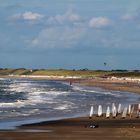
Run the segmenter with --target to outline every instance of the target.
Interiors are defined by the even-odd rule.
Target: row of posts
[[[131,116],[129,117],[131,118],[134,113],[134,105],[130,105],[129,103],[128,107],[124,107],[123,109],[121,104],[118,104],[117,108],[115,104],[116,103],[112,103],[112,108],[109,107],[111,106],[107,106],[105,115],[106,117],[107,118],[108,118],[112,115],[113,118],[117,117],[117,115],[121,115],[122,118],[126,118],[127,115]],[[103,112],[102,105],[99,105],[98,108],[97,116],[99,117],[103,116]],[[92,118],[94,114],[94,108],[95,107],[91,106],[89,117],[90,118]],[[136,117],[140,117],[140,104],[138,104],[138,107],[136,113]]]

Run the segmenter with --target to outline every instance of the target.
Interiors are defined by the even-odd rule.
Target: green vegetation
[[[19,69],[9,69],[5,68],[7,69],[0,69],[0,75],[13,75],[11,74],[16,75],[22,75],[30,73],[28,72],[30,71],[23,68]]]
[[[98,76],[103,77],[113,76],[120,77],[125,77],[140,78],[140,72],[137,70],[133,71],[121,70],[103,71],[104,70],[90,70],[86,69],[76,70],[62,70],[64,69],[57,70],[53,70],[37,69],[30,70],[28,69],[20,68],[18,69],[0,69],[0,74],[1,76],[8,75],[33,75],[50,76],[73,76],[90,77]]]
[[[59,70],[47,70],[43,69],[39,70],[35,69],[36,70],[29,70],[22,68],[18,69],[0,69],[0,75],[34,75],[49,76],[77,76],[88,77],[99,76],[103,76],[107,74],[108,74],[112,73],[108,71],[101,71],[89,70],[85,69],[79,70],[61,70],[63,69]]]
[[[0,69],[0,75],[8,75],[12,73],[13,73],[14,70],[12,69]]]
[[[130,72],[126,71],[127,72],[118,72],[109,74],[108,76],[122,77],[129,77],[136,78],[140,78],[140,72],[138,71],[134,71]]]
[[[31,75],[42,75],[53,76],[51,75],[56,76],[80,76],[85,77],[98,76],[102,76],[106,74],[109,74],[110,72],[101,71],[99,72],[100,71],[86,70],[39,70],[31,73],[33,74]]]

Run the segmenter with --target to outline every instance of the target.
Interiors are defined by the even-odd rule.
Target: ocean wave
[[[56,110],[64,110],[72,108],[72,106],[67,104],[62,104],[64,105],[59,105],[56,107],[53,108]]]
[[[12,83],[14,84],[10,84],[9,86],[6,86],[8,87],[3,90],[5,91],[14,92],[18,93],[19,92],[29,92],[32,86],[30,83]]]
[[[1,102],[0,104],[0,108],[11,108],[15,107],[18,108],[27,106],[31,105],[34,106],[38,104],[50,104],[57,103],[57,100],[56,102],[55,98],[60,95],[64,95],[65,96],[69,94],[71,92],[59,91],[37,91],[35,92],[31,92],[26,94],[26,100],[18,100],[15,102]]]
[[[12,102],[6,103],[4,102],[0,103],[0,107],[7,108],[11,108],[15,107],[19,108],[24,106],[25,104],[25,103],[19,100],[15,101],[17,102]]]
[[[10,117],[8,118],[12,117],[23,116],[23,118],[34,116],[45,116],[45,118],[49,116],[63,116],[67,114],[68,115],[71,113],[75,114],[78,113],[88,112],[90,105],[94,105],[96,106],[99,104],[105,105],[107,104],[111,105],[110,104],[112,101],[118,103],[118,102],[125,103],[136,101],[138,95],[135,97],[127,93],[124,94],[116,92],[106,91],[99,90],[95,88],[76,86],[78,85],[73,85],[71,86],[53,82],[49,81],[33,81],[11,80],[10,82],[8,81],[0,82],[6,87],[2,88],[1,88],[0,111],[1,109],[0,115],[0,119],[3,121],[1,118]],[[4,92],[4,89],[8,91]],[[130,98],[132,99],[130,102]]]
[[[105,95],[109,95],[117,97],[118,97],[122,96],[120,94],[116,94],[112,92],[106,91],[100,91],[88,89],[85,89],[81,87],[75,86],[73,86],[73,90],[84,92],[89,93],[93,93]]]
[[[33,95],[39,95],[44,94],[57,96],[58,95],[65,95],[70,93],[71,92],[61,91],[38,91],[34,92],[31,92],[28,94]]]
[[[5,80],[5,78],[0,78],[1,81]]]
[[[36,92],[32,92],[28,94],[27,101],[26,102],[31,105],[42,104],[46,104],[44,103],[48,104],[52,104],[57,103],[56,98],[57,97],[61,95],[65,96],[69,94],[70,94],[70,92],[66,92],[62,91],[64,92],[58,91],[38,91]]]

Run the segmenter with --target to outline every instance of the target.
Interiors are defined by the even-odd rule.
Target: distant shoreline
[[[26,79],[43,80],[63,81],[67,82],[71,84],[75,84],[76,83],[86,86],[90,86],[102,88],[108,90],[120,91],[129,92],[133,93],[140,94],[140,78],[135,78],[123,77],[119,78],[115,77],[114,76],[105,78],[99,77],[91,77],[73,76],[51,76],[33,75],[7,75],[5,76],[0,76],[2,78],[11,78]]]
[[[99,87],[107,90],[120,91],[133,93],[140,94],[140,84],[139,79],[137,80],[133,79],[131,80],[127,80],[113,79],[115,80],[110,79],[96,78],[98,79],[93,79],[81,81],[81,84],[88,86]]]

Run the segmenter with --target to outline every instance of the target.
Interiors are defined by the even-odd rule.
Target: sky
[[[101,70],[124,69],[133,70],[135,69],[140,70],[140,0],[23,0],[0,0],[0,68],[40,68],[47,69],[85,69],[83,68]],[[104,65],[105,62],[108,65]]]

